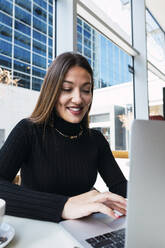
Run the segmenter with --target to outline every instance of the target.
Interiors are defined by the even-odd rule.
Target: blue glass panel
[[[3,66],[10,68],[11,68],[11,59],[7,57],[0,55],[0,65]]]
[[[33,55],[33,65],[35,65],[43,68],[46,69],[46,59],[38,55],[34,54]]]
[[[42,21],[34,17],[33,18],[33,27],[38,30],[46,34],[47,30],[47,26],[46,23],[42,22]]]
[[[49,12],[52,13],[53,13],[53,8],[50,4],[49,6]]]
[[[45,56],[46,58],[46,45],[43,44],[37,41],[33,40],[33,51],[40,54]]]
[[[102,47],[100,47],[101,51],[101,56],[100,67],[101,83],[102,87],[105,87],[107,84],[107,75],[106,60],[107,53],[106,48],[106,38],[104,36],[100,35],[100,44],[98,44]]]
[[[35,90],[40,91],[42,83],[43,83],[43,80],[36,78],[33,77],[32,80],[32,89]]]
[[[78,31],[77,34],[77,42],[82,43],[82,36]]]
[[[13,4],[12,3],[5,0],[0,0],[0,10],[2,10],[12,16],[13,8]]]
[[[91,27],[86,23],[84,21],[84,28],[90,32],[91,31]]]
[[[91,41],[88,39],[84,37],[84,45],[89,48],[91,48]]]
[[[49,47],[48,52],[49,58],[51,59],[53,55],[53,51],[51,47]]]
[[[53,30],[52,26],[49,26],[49,36],[53,37]]]
[[[52,45],[53,41],[50,37],[48,40],[49,47],[50,46],[54,45],[53,44]]]
[[[77,31],[80,33],[82,33],[82,26],[81,28],[78,24],[77,29]]]
[[[11,56],[12,48],[12,47],[11,43],[5,42],[7,41],[0,40],[0,53],[6,55]]]
[[[78,43],[77,46],[77,51],[82,54],[82,45]]]
[[[44,70],[38,69],[40,68],[33,67],[32,70],[33,75],[36,76],[43,78],[44,78],[44,77],[46,73],[46,71]]]
[[[34,0],[34,2],[38,4],[38,5],[42,7],[46,10],[47,8],[47,3],[43,0]]]
[[[88,31],[84,30],[84,36],[88,38],[89,40],[91,37],[91,35]]]
[[[48,66],[50,66],[52,62],[53,61],[49,59],[48,62]]]
[[[77,18],[77,24],[83,25],[82,24],[82,20],[79,18]]]
[[[33,37],[38,40],[44,43],[46,43],[46,36],[34,30],[33,31]]]
[[[30,52],[22,48],[15,46],[14,49],[14,58],[16,58],[23,61],[30,63]]]
[[[29,38],[21,33],[20,33],[16,31],[15,30],[14,38],[15,38],[14,42],[15,40],[15,44],[17,44],[28,49],[30,49],[30,38]]]
[[[28,76],[28,75],[17,72],[14,72],[14,78],[15,78],[19,79],[18,84],[18,86],[26,88],[28,88],[29,90],[30,86],[30,76]]]
[[[29,11],[30,13],[31,11],[31,1],[29,0],[24,1],[20,0],[15,0],[15,3],[19,5],[23,8]]]
[[[49,4],[50,2],[53,6],[53,0],[49,0]]]
[[[93,60],[92,63],[94,74],[95,81],[95,85],[97,88],[101,86],[101,87],[105,87],[126,82],[131,81],[131,75],[128,70],[128,64],[131,63],[131,57],[113,43],[107,38],[96,30],[92,28],[89,24],[83,21],[79,18],[77,18],[77,51],[85,56],[90,62],[92,57]],[[83,25],[83,32],[84,36],[83,45],[82,47],[82,35],[81,37],[82,29],[82,23]],[[95,62],[97,58],[97,63]]]
[[[38,6],[34,4],[33,7],[33,15],[37,16],[38,18],[44,20],[46,23],[46,20],[47,16],[46,11],[45,11],[41,8]]]
[[[5,24],[12,27],[12,18],[8,16],[1,12],[0,15],[0,21]]]
[[[91,58],[91,50],[90,50],[86,48],[84,48],[84,55],[88,57],[89,58]]]
[[[30,25],[31,23],[31,15],[25,11],[23,9],[16,6],[15,7],[15,17],[25,23]]]
[[[52,25],[53,23],[53,19],[52,15],[49,14],[49,24]]]
[[[23,24],[17,21],[15,21],[15,29],[19,30],[21,32],[26,34],[30,36],[31,32],[30,33],[30,28]]]
[[[6,40],[12,41],[12,29],[2,24],[0,26],[0,37],[5,39]]]
[[[26,64],[22,62],[14,60],[14,69],[16,70],[30,74],[30,65],[28,64]]]
[[[91,60],[89,59],[87,59],[90,65],[91,65]]]

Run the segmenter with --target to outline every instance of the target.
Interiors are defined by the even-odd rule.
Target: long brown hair
[[[70,52],[66,52],[56,57],[56,58],[49,67],[44,79],[39,97],[36,105],[35,108],[30,117],[30,120],[35,123],[40,124],[42,123],[45,124],[49,121],[50,117],[55,106],[61,91],[61,89],[65,76],[69,69],[75,66],[79,66],[83,68],[88,71],[88,72],[91,76],[92,90],[92,96],[93,94],[93,72],[90,65],[87,60],[86,58],[79,54]],[[90,106],[88,111],[85,115],[82,121],[82,124],[87,127],[89,126],[88,117],[89,119],[89,112],[91,105]]]

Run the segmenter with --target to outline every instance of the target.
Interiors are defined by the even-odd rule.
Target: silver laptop
[[[165,248],[165,186],[165,121],[147,120],[135,120],[132,125],[131,134],[130,165],[130,177],[128,189],[128,212],[127,217],[122,217],[116,220],[113,220],[105,215],[101,214],[95,214],[91,216],[77,220],[67,220],[60,223],[79,243],[79,247],[90,248],[94,247],[97,248],[125,248]]]

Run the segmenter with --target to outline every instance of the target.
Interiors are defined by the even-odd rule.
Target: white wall
[[[36,103],[39,93],[38,91],[35,91],[19,87],[4,85],[5,84],[0,84],[0,129],[5,129],[5,140],[11,130],[21,119],[29,116],[32,112]]]

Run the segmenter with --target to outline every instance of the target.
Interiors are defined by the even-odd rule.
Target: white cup
[[[1,199],[0,200],[0,226],[2,223],[4,214],[5,214],[6,203],[5,200]]]

